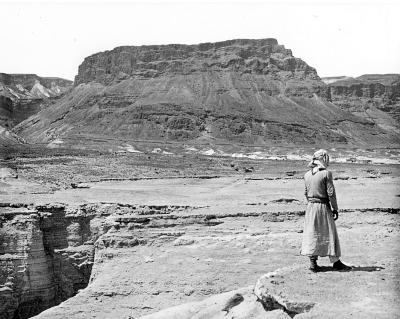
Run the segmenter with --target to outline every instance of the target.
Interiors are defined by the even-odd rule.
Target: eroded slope
[[[329,84],[331,98],[333,103],[337,105],[342,109],[364,118],[372,121],[385,130],[400,133],[400,74],[369,74],[354,78],[348,78],[340,79]]]
[[[131,47],[120,47],[88,57],[81,65],[76,80],[76,87],[56,104],[19,125],[15,131],[29,141],[37,143],[57,143],[65,146],[113,148],[115,141],[154,141],[159,142],[183,141],[197,143],[237,143],[256,144],[287,143],[306,144],[318,142],[330,144],[385,145],[395,144],[398,138],[395,132],[388,131],[365,118],[356,116],[339,108],[330,102],[329,88],[319,78],[314,68],[294,56],[274,39],[258,40],[236,40],[195,45],[175,45]]]

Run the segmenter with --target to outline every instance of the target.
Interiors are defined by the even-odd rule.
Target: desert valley
[[[399,238],[400,178],[400,74],[368,74],[353,78],[344,76],[320,78],[316,70],[274,38],[240,39],[192,45],[180,44],[118,47],[86,57],[79,67],[74,81],[31,74],[0,74],[0,319],[53,318],[180,318],[396,318],[400,312]],[[312,273],[300,251],[306,202],[303,177],[312,154],[321,147],[329,151],[340,211],[336,222],[341,240],[344,261],[353,266],[351,271],[334,271],[327,260],[321,259],[322,272]]]

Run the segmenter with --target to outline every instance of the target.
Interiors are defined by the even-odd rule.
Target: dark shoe
[[[344,264],[339,260],[333,264],[333,268],[336,270],[350,270],[353,268]]]
[[[321,267],[317,265],[315,266],[310,266],[310,268],[309,268],[312,272],[316,273],[321,271]]]
[[[310,261],[310,267],[309,269],[313,272],[315,273],[320,271],[321,269],[320,265],[319,267],[317,263],[317,258],[312,258],[311,256]]]

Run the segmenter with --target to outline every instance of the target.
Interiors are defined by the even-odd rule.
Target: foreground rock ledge
[[[267,273],[258,280],[255,287],[251,286],[228,292],[216,295],[199,302],[194,302],[166,309],[156,313],[141,317],[141,319],[186,319],[208,318],[212,319],[223,318],[249,319],[248,318],[259,319],[263,318],[280,319],[291,318],[301,313],[306,312],[313,308],[315,303],[311,301],[303,301],[293,298],[300,298],[291,294],[285,295],[279,288],[279,284],[275,279],[277,276],[281,280],[286,275],[296,271],[300,267],[286,267],[274,272]]]
[[[161,318],[213,318],[234,316],[238,318],[256,318],[261,313],[263,317],[275,315],[315,318],[395,318],[400,310],[398,303],[399,280],[398,263],[399,216],[395,211],[358,210],[341,214],[338,226],[345,254],[344,261],[352,265],[360,265],[350,272],[334,272],[326,259],[321,261],[324,272],[313,274],[307,268],[307,259],[298,254],[303,219],[296,214],[278,215],[254,212],[254,206],[242,206],[240,214],[216,212],[215,208],[207,207],[122,205],[104,204],[86,204],[75,207],[55,204],[32,207],[4,207],[2,232],[4,240],[9,238],[7,251],[1,259],[8,270],[1,276],[5,280],[0,305],[9,310],[9,314],[0,311],[0,318],[29,317],[40,310],[57,303],[79,291],[77,295],[39,314],[38,318],[137,318],[147,315],[151,318],[161,311]],[[256,282],[256,286],[236,290]],[[21,240],[12,240],[17,233]],[[41,296],[42,303],[35,302]],[[13,306],[5,302],[17,302]],[[88,269],[93,264],[93,272]]]
[[[344,272],[334,271],[332,267],[322,267],[323,271],[317,274],[311,272],[303,265],[295,265],[270,272],[259,278],[255,286],[251,286],[213,296],[202,301],[189,303],[165,309],[156,313],[140,317],[140,319],[198,319],[203,318],[212,319],[225,318],[246,319],[250,318],[254,319],[315,318],[395,318],[398,307],[393,305],[392,312],[387,309],[384,303],[380,303],[379,296],[373,294],[367,297],[361,288],[372,284],[370,273],[382,270],[380,266],[354,266],[353,270]],[[361,271],[365,274],[360,276]]]
[[[190,303],[166,309],[156,313],[139,318],[142,319],[159,319],[163,318],[167,319],[208,318],[212,319],[223,318],[232,318],[243,319],[247,318],[251,319],[262,318],[269,319],[267,318],[281,319],[290,318],[290,316],[281,309],[275,309],[270,311],[266,311],[261,303],[253,293],[253,287],[247,287],[241,289],[213,296],[202,301]]]

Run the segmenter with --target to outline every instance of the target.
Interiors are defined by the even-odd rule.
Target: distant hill
[[[73,81],[52,77],[40,77],[34,74],[10,74],[0,73],[0,125],[7,128],[11,128],[20,122],[32,115],[37,113],[41,109],[47,105],[49,99],[57,97],[69,90],[72,87]]]
[[[351,77],[343,76],[337,76],[335,77],[321,77],[321,79],[325,84],[329,84],[339,81],[343,80],[347,80],[352,79]]]
[[[381,128],[389,132],[395,132],[400,135],[400,74],[368,74],[355,78],[343,78],[329,84],[331,100],[343,110],[349,111],[353,114],[371,121],[375,123]]]
[[[180,45],[126,46],[88,56],[80,66],[74,88],[52,105],[16,126],[13,130],[31,143],[50,143],[72,147],[105,147],[114,148],[126,141],[187,143],[191,144],[300,145],[398,145],[399,134],[378,124],[372,119],[356,114],[342,105],[333,103],[341,96],[334,86],[325,84],[319,77],[315,69],[302,60],[293,56],[291,51],[273,39],[250,40],[239,39],[220,42],[194,45]]]

